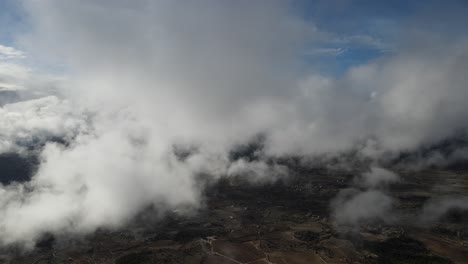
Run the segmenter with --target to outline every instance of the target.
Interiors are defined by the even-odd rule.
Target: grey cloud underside
[[[3,243],[22,242],[29,246],[43,232],[87,233],[104,226],[109,228],[121,226],[146,206],[156,205],[169,209],[200,206],[202,190],[196,176],[202,174],[215,178],[249,173],[255,181],[283,177],[288,171],[266,157],[332,155],[353,150],[368,159],[378,160],[385,156],[414,151],[464,132],[468,119],[466,78],[468,51],[467,39],[415,26],[411,30],[419,34],[408,34],[392,54],[350,69],[341,77],[336,78],[304,70],[301,57],[310,47],[325,42],[328,34],[296,15],[287,1],[213,1],[180,2],[176,1],[65,1],[46,0],[24,2],[34,28],[19,39],[28,52],[54,60],[61,60],[71,69],[68,79],[62,83],[60,95],[40,96],[21,101],[7,100],[0,110],[1,119],[0,150],[4,152],[21,148],[19,142],[56,137],[65,137],[70,144],[46,143],[40,154],[41,165],[30,182],[0,188],[0,238]],[[363,201],[376,200],[378,210],[340,218],[352,223],[385,214],[392,201],[376,187],[383,181],[395,179],[392,175],[380,172],[378,180],[363,176],[372,188],[353,197],[343,210]],[[262,148],[255,158],[232,159],[230,150],[262,134]],[[187,154],[174,153],[174,146],[185,146]],[[21,86],[34,87],[34,83],[24,82]]]
[[[349,188],[341,190],[331,204],[332,210],[332,216],[336,225],[338,230],[348,231],[348,229],[355,230],[359,228],[361,224],[371,223],[376,221],[389,223],[397,221],[397,215],[394,211],[395,199],[388,194],[388,186],[400,180],[398,175],[388,170],[377,167],[371,167],[369,171],[363,173],[354,179],[354,184]]]

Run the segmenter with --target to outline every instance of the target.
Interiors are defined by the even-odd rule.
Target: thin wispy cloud
[[[26,56],[24,52],[16,49],[12,47],[6,46],[0,44],[0,60],[22,59],[26,58]]]

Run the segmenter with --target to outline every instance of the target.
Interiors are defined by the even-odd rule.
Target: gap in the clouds
[[[18,149],[7,152],[0,153],[0,184],[4,185],[21,184],[29,182],[37,172],[41,165],[41,153],[44,147],[48,144],[56,144],[65,147],[69,147],[70,142],[63,138],[51,136],[45,139],[43,138],[35,138],[22,142],[16,142]]]
[[[39,158],[35,155],[21,155],[17,153],[4,153],[0,155],[0,183],[4,185],[10,184],[14,182],[24,182],[29,181],[36,171],[39,165]]]
[[[17,152],[13,152],[0,153],[0,184],[7,185],[18,183],[25,183],[31,180],[31,179],[37,172],[41,164],[40,154],[44,146],[49,143],[59,144],[66,147],[70,144],[65,139],[57,137],[50,137],[45,142],[41,139],[37,139],[27,143],[17,142],[18,146],[24,148]]]
[[[266,134],[259,134],[250,140],[243,144],[239,144],[235,146],[230,150],[229,155],[229,159],[233,162],[242,159],[246,160],[250,162],[254,161],[258,161],[264,154],[264,150],[266,142]]]
[[[8,89],[2,90],[2,87],[0,87],[0,107],[2,107],[7,104],[13,103],[21,101],[21,98],[17,91],[11,90],[6,90]]]
[[[344,75],[352,68],[361,65],[365,65],[365,64],[378,59],[382,57],[391,55],[391,52],[381,50],[373,48],[348,48],[350,49],[345,49],[339,54],[333,55],[315,56],[305,55],[302,59],[305,66],[309,70],[320,73],[325,76],[332,76],[336,78],[342,77]]]

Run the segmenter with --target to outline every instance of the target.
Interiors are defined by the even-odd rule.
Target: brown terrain
[[[330,171],[322,169],[295,168],[292,175],[285,179],[272,183],[252,185],[241,179],[225,179],[209,187],[206,191],[206,200],[201,209],[186,216],[181,216],[175,213],[156,220],[150,220],[143,216],[132,225],[117,231],[101,230],[87,237],[72,239],[57,238],[46,234],[33,251],[26,252],[13,248],[3,249],[1,257],[4,263],[106,263],[129,264],[161,263],[250,264],[275,263],[279,264],[332,263],[468,263],[468,233],[466,227],[468,213],[461,211],[452,211],[431,225],[419,225],[413,218],[427,200],[448,195],[466,195],[468,191],[468,171],[430,170],[418,172],[399,172],[402,179],[399,183],[392,185],[390,192],[396,199],[400,220],[393,224],[362,224],[358,230],[346,232],[337,232],[330,215],[330,203],[339,190],[347,187],[354,176],[351,172]]]

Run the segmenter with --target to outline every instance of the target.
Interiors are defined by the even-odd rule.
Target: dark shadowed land
[[[183,217],[175,213],[156,220],[150,220],[155,213],[150,209],[126,228],[113,231],[101,230],[84,238],[55,237],[51,235],[44,235],[32,252],[23,253],[13,247],[1,249],[2,263],[167,263],[249,263],[253,264],[270,263],[286,264],[307,263],[468,263],[468,212],[451,208],[433,219],[425,219],[424,206],[430,201],[463,196],[468,193],[468,171],[457,169],[431,170],[412,172],[399,171],[401,181],[390,186],[388,192],[395,200],[391,221],[368,221],[356,223],[351,226],[337,226],[332,216],[331,202],[340,191],[348,187],[359,171],[342,171],[312,168],[289,164],[292,173],[288,178],[271,183],[253,185],[240,178],[225,179],[211,185],[206,191],[205,205],[198,211]]]

